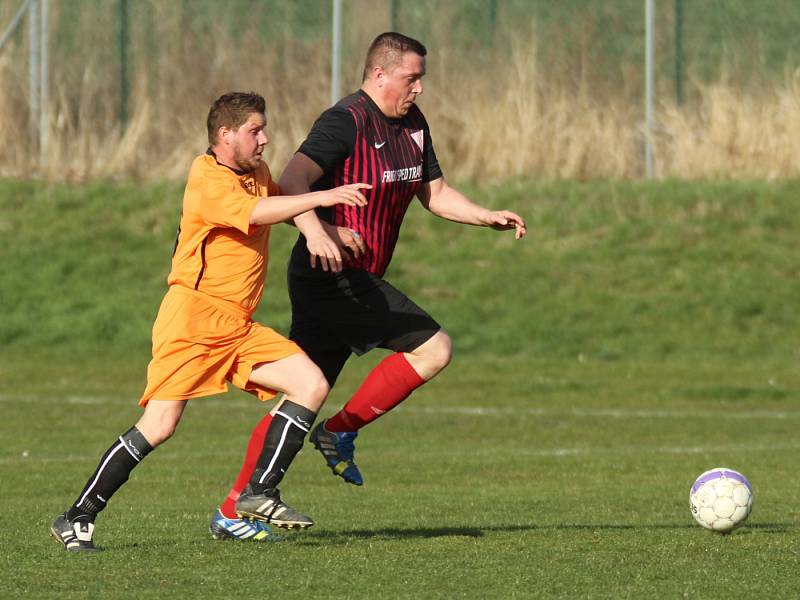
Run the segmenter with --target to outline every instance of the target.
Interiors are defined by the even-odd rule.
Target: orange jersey
[[[262,296],[268,261],[269,225],[250,225],[249,220],[254,207],[262,197],[279,195],[280,191],[264,162],[253,172],[240,175],[228,167],[218,164],[214,155],[207,154],[197,157],[192,163],[184,195],[182,216],[168,284],[180,286],[232,303],[250,315],[254,312]]]

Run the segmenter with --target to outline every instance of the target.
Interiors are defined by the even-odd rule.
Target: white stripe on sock
[[[284,445],[289,428],[292,423],[291,419],[283,415],[288,420],[281,435],[280,440],[267,468],[259,479],[259,483],[263,484],[267,476],[271,471],[279,455],[283,445]],[[284,414],[279,412],[275,414]]]
[[[83,494],[76,504],[77,506],[83,503],[83,502],[90,493],[100,477],[104,469],[113,456],[117,453],[120,449],[126,447],[120,436],[120,445],[114,448],[100,466],[96,477],[87,488],[86,492]]]

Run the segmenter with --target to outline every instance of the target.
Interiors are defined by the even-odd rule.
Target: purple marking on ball
[[[752,494],[752,486],[745,476],[738,472],[729,469],[721,468],[720,470],[716,470],[704,475],[697,479],[692,487],[691,492],[693,495],[703,484],[723,477],[737,481],[745,485]]]

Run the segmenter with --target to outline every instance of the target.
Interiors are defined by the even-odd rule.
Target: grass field
[[[301,453],[282,487],[288,502],[316,518],[315,528],[264,546],[215,542],[206,534],[207,520],[234,478],[250,430],[265,408],[241,391],[192,403],[176,437],[146,460],[98,520],[96,542],[107,551],[97,556],[70,556],[46,536],[50,522],[75,496],[108,444],[134,421],[148,357],[148,331],[163,289],[181,195],[179,185],[66,187],[6,181],[0,183],[0,408],[0,477],[3,503],[0,572],[8,597],[75,598],[244,597],[347,597],[780,598],[796,595],[799,530],[798,357],[798,183],[517,184],[469,190],[481,202],[516,209],[528,218],[532,235],[516,245],[506,236],[434,220],[416,206],[409,216],[389,278],[437,316],[456,340],[454,363],[394,413],[378,421],[359,437],[358,457],[367,485],[356,489],[333,478],[310,446]],[[730,536],[711,534],[694,525],[688,510],[688,489],[698,473],[721,464],[745,472],[757,492],[748,526]],[[258,318],[284,331],[289,327],[283,267],[293,231],[279,226],[274,232],[269,290]],[[379,354],[350,362],[325,409],[325,415],[344,402]]]

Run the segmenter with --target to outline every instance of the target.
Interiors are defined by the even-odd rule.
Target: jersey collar
[[[385,114],[376,103],[369,94],[362,89],[358,89],[358,93],[364,97],[366,101],[374,110],[378,114],[386,121],[391,124],[396,124],[401,122],[405,117],[390,117]]]
[[[232,168],[224,164],[219,162],[215,153],[209,146],[206,151],[206,154],[212,156],[215,160],[217,164],[226,168],[234,172],[239,177],[246,175],[248,172]]]

